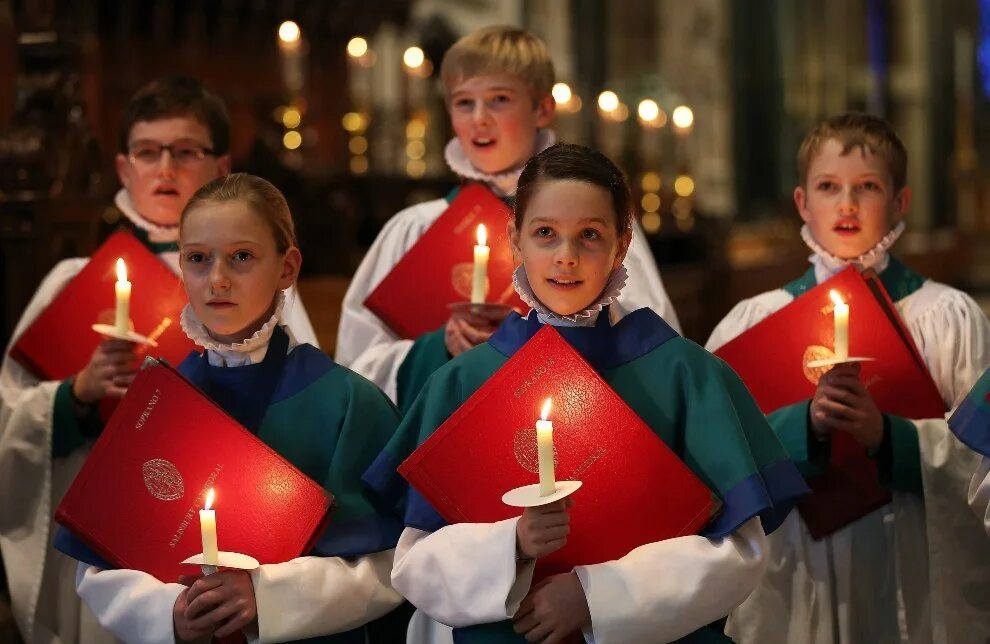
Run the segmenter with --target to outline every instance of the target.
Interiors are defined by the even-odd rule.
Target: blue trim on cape
[[[798,499],[808,494],[810,490],[797,468],[790,460],[781,460],[765,467],[758,472],[751,475],[726,492],[720,514],[700,534],[708,538],[722,538],[734,532],[743,524],[754,516],[760,517],[765,534],[770,534],[780,526],[794,507]],[[427,500],[409,485],[405,511],[405,526],[433,533],[448,524]]]
[[[387,507],[393,510],[398,517],[402,517],[404,526],[432,532],[444,527],[447,523],[426,499],[397,472],[398,464],[390,453],[383,450],[362,476],[362,481],[375,492]]]
[[[970,394],[963,401],[949,419],[949,426],[958,439],[971,449],[985,456],[990,457],[990,410]]]
[[[83,563],[103,569],[114,569],[118,567],[115,566],[100,556],[69,530],[62,526],[58,526],[53,542],[53,547],[67,556]]]
[[[308,554],[323,557],[356,557],[389,550],[396,546],[403,527],[402,523],[397,517],[389,516],[370,515],[353,521],[342,523],[332,521]]]
[[[303,390],[337,366],[335,362],[314,346],[307,344],[299,344],[287,354],[282,374],[275,389],[270,404],[274,404],[289,398]],[[193,351],[176,369],[201,390],[207,382],[206,368],[200,353]],[[253,373],[262,363],[215,370],[215,374],[231,381],[243,379],[245,383],[253,377]]]
[[[394,548],[403,528],[401,523],[396,517],[385,517],[376,515],[343,524],[332,522],[307,555],[329,557],[356,557],[384,551]],[[114,569],[119,568],[99,555],[65,527],[59,525],[52,545],[55,549],[80,562],[103,569]]]
[[[362,475],[362,481],[381,501],[384,507],[391,509],[399,516],[403,516],[408,494],[409,484],[397,471],[399,464],[388,451],[382,451]]]
[[[723,504],[721,514],[699,534],[709,538],[722,538],[732,533],[754,516],[760,517],[764,532],[767,536],[780,526],[794,507],[798,499],[808,494],[810,490],[795,464],[789,459],[784,459],[766,466],[759,471],[747,477],[728,490],[723,496]]]
[[[595,326],[585,327],[554,326],[555,330],[599,372],[626,364],[650,352],[678,335],[662,318],[649,308],[642,308],[628,314],[614,325],[610,324],[608,306],[599,313]],[[508,357],[516,352],[545,325],[538,320],[536,312],[531,310],[527,319],[514,312],[502,323],[488,341],[495,350]]]

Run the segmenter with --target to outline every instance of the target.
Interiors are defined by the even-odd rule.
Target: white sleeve
[[[58,568],[52,565],[49,542],[53,506],[59,502],[65,486],[78,469],[82,456],[82,451],[63,459],[52,459],[54,402],[59,382],[40,380],[10,356],[9,349],[61,291],[68,282],[80,272],[89,260],[78,258],[62,261],[53,268],[41,283],[18,321],[0,366],[0,546],[11,596],[12,611],[25,640],[32,641],[36,629],[52,627],[37,624],[39,613],[55,614],[58,597],[40,595],[45,576]],[[66,607],[60,614],[71,614],[72,607]]]
[[[460,627],[505,620],[513,616],[530,588],[535,563],[519,564],[516,560],[516,527],[518,517],[490,524],[463,523],[448,525],[433,533],[407,528],[403,531],[395,552],[392,583],[412,604],[435,620],[453,627]]]
[[[968,498],[970,506],[976,514],[977,518],[983,521],[986,532],[990,537],[990,457],[983,456],[971,480]]]
[[[440,205],[429,203],[399,213],[386,224],[362,260],[350,283],[343,301],[337,340],[335,361],[348,367],[378,385],[392,401],[397,401],[397,376],[399,368],[412,346],[412,341],[400,338],[376,315],[363,304],[365,300],[425,231],[432,219],[421,216],[421,210],[427,208],[441,212],[446,202]]]
[[[625,310],[631,311],[648,307],[658,314],[677,332],[681,331],[678,318],[664,286],[654,258],[640,226],[634,218],[632,240],[624,262],[629,277],[618,300]]]
[[[778,289],[738,302],[715,328],[705,346],[706,351],[714,352],[727,343],[792,301],[792,297],[785,291]]]
[[[990,321],[973,299],[960,291],[935,283],[928,282],[923,288],[916,301],[921,311],[915,314],[914,307],[909,304],[903,313],[907,325],[948,408],[952,409],[961,402],[990,364]],[[937,294],[932,298],[925,297],[929,290]]]
[[[286,290],[286,298],[283,310],[282,319],[291,331],[293,337],[300,343],[306,343],[319,348],[319,343],[314,329],[308,315],[297,287],[294,285]]]
[[[388,613],[402,602],[402,596],[392,588],[389,578],[395,551],[389,550],[349,560],[337,557],[303,557],[279,564],[262,565],[251,573],[258,610],[258,634],[261,642],[286,642],[352,630]]]
[[[77,592],[94,614],[102,627],[124,642],[147,644],[174,644],[175,640],[172,613],[176,600],[186,587],[177,583],[162,583],[149,574],[134,570],[104,570],[80,563],[77,570],[76,584]]]
[[[649,544],[637,548],[621,559],[600,564],[575,568],[584,590],[590,610],[592,626],[583,633],[590,644],[609,644],[674,641],[728,614],[750,594],[762,577],[767,561],[767,540],[758,518],[752,518],[726,538],[713,540],[698,536],[687,536]]]

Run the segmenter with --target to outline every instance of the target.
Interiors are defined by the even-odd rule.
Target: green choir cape
[[[303,343],[287,354],[279,372],[274,375],[275,386],[269,402],[260,415],[260,423],[250,417],[258,395],[253,383],[265,378],[266,361],[239,367],[218,367],[209,365],[205,354],[192,353],[178,368],[179,372],[214,399],[224,410],[255,433],[257,437],[308,476],[322,485],[334,495],[334,508],[331,523],[308,555],[331,557],[356,557],[394,548],[402,528],[401,522],[389,512],[381,510],[380,503],[361,481],[361,475],[391,437],[398,421],[397,410],[378,388],[350,370],[335,363],[318,349]],[[56,539],[56,547],[76,559],[103,568],[114,567],[90,551],[63,528]],[[366,628],[362,627],[348,632],[307,640],[337,644],[365,644]],[[278,326],[269,347],[269,353],[285,349],[284,332]]]
[[[555,327],[645,422],[723,501],[722,513],[701,533],[710,538],[725,537],[753,516],[759,516],[767,534],[779,526],[798,498],[808,492],[804,481],[738,376],[722,361],[678,334],[650,309],[638,309],[611,326],[606,308],[592,327]],[[452,413],[542,327],[534,311],[524,318],[512,313],[488,342],[447,362],[430,377],[393,436],[364,479],[403,516],[406,527],[435,532],[447,523],[397,472],[395,468],[432,434]],[[510,621],[454,630],[454,642],[523,642],[513,631]],[[726,642],[721,622],[695,632],[682,642]]]

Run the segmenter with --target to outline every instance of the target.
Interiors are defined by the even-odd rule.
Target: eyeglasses
[[[207,156],[211,156],[216,153],[213,149],[193,141],[176,141],[170,144],[164,144],[152,141],[140,141],[129,146],[128,157],[133,164],[146,166],[157,165],[160,161],[164,151],[168,151],[172,159],[178,165],[193,165],[199,163]]]

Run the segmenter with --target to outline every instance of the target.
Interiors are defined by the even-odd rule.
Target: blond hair
[[[264,220],[272,232],[278,252],[285,253],[289,248],[297,245],[293,220],[287,203],[283,195],[275,186],[265,179],[246,173],[233,173],[213,180],[201,187],[190,199],[183,210],[180,221],[180,231],[190,212],[200,207],[235,201],[242,201],[248,205],[252,211]]]
[[[892,125],[882,118],[864,113],[850,112],[828,118],[820,123],[806,136],[799,149],[797,156],[797,162],[799,185],[804,186],[807,181],[810,165],[828,140],[834,140],[841,144],[843,157],[856,147],[864,154],[868,152],[882,158],[885,162],[893,180],[894,188],[898,191],[906,185],[907,161],[907,152]]]
[[[537,102],[550,94],[555,80],[555,72],[548,49],[541,39],[525,30],[509,26],[490,26],[475,31],[459,39],[444,55],[441,66],[441,78],[448,101],[455,85],[469,78],[485,75],[505,74],[517,77],[528,86],[533,101]]]

